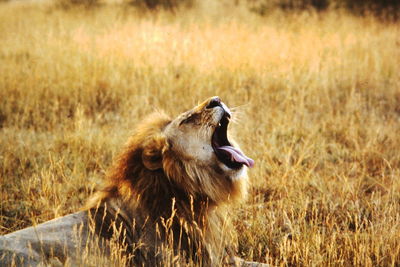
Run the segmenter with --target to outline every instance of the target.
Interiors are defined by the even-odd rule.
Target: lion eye
[[[190,117],[183,119],[180,123],[179,125],[186,124],[190,122],[192,120],[191,117]]]
[[[190,123],[194,121],[196,117],[195,114],[192,114],[190,115],[184,119],[178,124],[180,125]]]

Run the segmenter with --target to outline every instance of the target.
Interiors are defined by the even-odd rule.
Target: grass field
[[[242,9],[203,7],[173,15],[164,13],[145,14],[117,6],[100,7],[94,10],[61,10],[46,6],[16,3],[0,3],[0,235],[78,210],[100,182],[111,161],[128,137],[136,122],[155,109],[162,109],[173,115],[191,107],[209,96],[218,95],[230,106],[236,107],[237,123],[231,127],[244,151],[256,161],[256,167],[250,171],[252,185],[247,202],[232,210],[235,226],[239,232],[239,253],[244,258],[282,266],[399,266],[400,256],[400,25],[380,22],[370,17],[358,18],[342,13],[329,12],[321,14],[307,13],[288,14],[277,12],[265,17],[258,17]]]

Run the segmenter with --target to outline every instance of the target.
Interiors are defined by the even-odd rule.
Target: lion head
[[[217,97],[211,97],[194,108],[179,115],[175,119],[171,119],[163,113],[158,112],[151,115],[139,124],[108,175],[108,185],[104,191],[109,195],[118,195],[128,198],[137,196],[153,198],[158,192],[166,197],[177,198],[174,194],[179,190],[179,195],[191,196],[195,199],[207,199],[209,204],[216,205],[227,201],[240,199],[246,194],[247,186],[247,167],[254,166],[254,161],[245,155],[234,141],[228,137],[228,127],[232,114],[228,107]]]
[[[241,198],[246,191],[247,178],[246,167],[253,167],[254,161],[246,156],[235,143],[228,138],[228,127],[232,114],[228,107],[217,97],[212,97],[192,109],[181,114],[162,127],[156,135],[143,144],[143,151],[142,158],[144,166],[151,171],[163,170],[167,178],[179,185],[189,194],[194,196],[199,195],[207,197],[211,203],[219,203],[229,199]]]

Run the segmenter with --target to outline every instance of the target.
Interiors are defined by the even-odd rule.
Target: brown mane
[[[144,236],[144,243],[165,242],[169,239],[173,241],[169,248],[173,250],[174,254],[183,255],[188,259],[208,265],[212,262],[222,261],[221,257],[231,254],[232,247],[224,244],[228,242],[222,231],[223,225],[227,226],[223,205],[219,205],[218,198],[214,199],[196,190],[196,184],[186,177],[184,163],[179,157],[168,150],[171,145],[161,134],[162,129],[171,122],[170,118],[163,113],[154,113],[137,126],[132,136],[108,173],[105,186],[88,202],[87,208],[92,209],[103,205],[110,206],[109,201],[118,200],[117,208],[125,207],[125,213],[133,212],[136,214],[127,214],[128,219],[133,221],[136,228],[144,228],[141,224],[146,224],[146,227],[166,228],[165,223],[168,219],[168,229],[158,230],[157,236]],[[155,254],[161,253],[151,245],[133,252],[135,260],[139,258],[138,251],[143,258],[138,260],[149,262],[150,258],[156,258]],[[163,168],[151,170],[146,167],[146,163],[157,161],[162,152],[169,155],[165,158]],[[227,192],[216,192],[216,194],[228,194],[232,192],[239,195],[241,192],[234,191],[231,184],[216,186],[217,190],[222,187]],[[138,236],[127,238],[135,242],[142,241]],[[213,183],[208,186],[215,186]]]

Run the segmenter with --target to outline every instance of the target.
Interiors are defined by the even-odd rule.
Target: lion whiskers
[[[246,105],[242,105],[240,106],[234,107],[230,109],[230,110],[232,114],[230,121],[231,122],[235,124],[237,124],[241,121],[242,121],[245,116],[244,110],[245,106]]]

